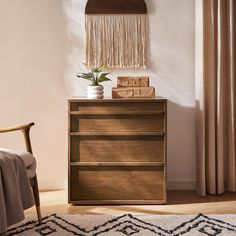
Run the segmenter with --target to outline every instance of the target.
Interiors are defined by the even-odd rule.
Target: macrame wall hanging
[[[85,11],[86,17],[86,64],[90,69],[91,67],[104,65],[111,68],[125,69],[144,68],[146,67],[146,52],[147,30],[147,8],[144,0],[88,0]]]

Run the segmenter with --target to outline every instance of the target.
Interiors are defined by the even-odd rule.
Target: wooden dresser
[[[68,101],[69,109],[69,161],[68,166],[69,172],[69,189],[68,191],[69,203],[76,204],[166,204],[166,170],[167,128],[167,103],[166,99],[158,98],[156,99],[104,99],[100,100],[78,99],[71,99]]]

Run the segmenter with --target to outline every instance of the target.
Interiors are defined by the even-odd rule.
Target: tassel
[[[146,68],[146,42],[147,34],[146,30],[147,22],[147,14],[116,14],[112,15],[94,14],[95,15],[89,14],[86,17],[86,64],[88,68],[104,65],[111,68],[122,69],[129,69]]]

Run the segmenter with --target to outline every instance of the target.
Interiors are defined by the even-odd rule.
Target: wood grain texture
[[[97,132],[91,131],[83,131],[78,132],[70,132],[71,136],[78,136],[82,137],[83,136],[92,139],[97,138],[99,137],[103,139],[104,138],[109,137],[112,139],[116,137],[122,138],[120,137],[129,137],[131,138],[135,137],[139,138],[144,137],[161,137],[166,135],[166,133],[164,132],[145,131],[138,132],[134,131],[100,131],[102,132],[95,131]]]
[[[74,204],[80,204],[80,206],[68,204],[67,191],[63,190],[61,191],[46,191],[40,192],[41,204],[42,211],[44,216],[54,214],[55,212],[59,214],[71,214],[94,215],[108,215],[119,216],[124,214],[143,215],[165,215],[178,214],[188,215],[197,214],[200,212],[204,214],[236,214],[236,193],[228,192],[222,195],[209,195],[205,197],[199,196],[195,190],[186,190],[168,191],[168,204],[166,205],[159,201],[145,201],[145,205],[141,205],[141,201],[118,201],[118,205],[115,205],[117,201],[108,201],[97,200],[93,202],[92,200],[88,201],[84,201],[74,202]],[[26,217],[35,217],[35,208],[31,208],[25,211]],[[138,203],[139,205],[133,205]],[[155,205],[157,204],[162,204],[162,205]]]
[[[96,102],[93,100],[78,100],[78,102],[73,102],[74,100],[71,101],[70,106],[71,111],[90,112],[107,112],[111,111],[116,112],[120,112],[120,114],[123,114],[123,112],[136,112],[142,114],[142,112],[145,112],[150,111],[148,112],[157,111],[155,112],[161,111],[161,112],[165,111],[165,100],[161,99],[107,99],[102,99]]]
[[[104,104],[109,102],[110,103],[117,103],[117,100],[115,100],[110,97],[105,97],[102,99],[89,99],[85,97],[72,97],[68,99],[69,105],[72,105],[73,102],[78,103],[87,103],[85,104],[93,103],[97,103]],[[121,99],[120,98],[119,103],[128,103],[130,102],[135,104],[136,103],[166,103],[167,101],[168,100],[160,96],[159,96],[154,99],[142,98],[144,99],[134,99],[136,100],[130,99]]]
[[[87,168],[94,167],[130,167],[164,167],[164,162],[113,162],[93,162],[89,161],[91,162],[71,162],[71,166],[76,166],[81,168],[82,167],[89,167]]]
[[[141,111],[143,112],[137,111],[122,111],[122,114],[121,111],[87,111],[81,110],[83,111],[72,111],[71,110],[70,115],[79,115],[80,117],[84,116],[93,115],[105,115],[103,116],[110,115],[141,115],[139,114],[146,115],[163,115],[166,113],[163,111]]]
[[[81,118],[78,122],[78,131],[85,132],[93,131],[94,132],[108,132],[112,131],[127,132],[131,132],[135,130],[137,132],[164,132],[164,120],[162,116],[156,116],[152,117],[151,115],[147,117],[141,116],[138,118],[128,118],[127,116],[116,118],[117,117],[112,118],[108,117],[96,118],[97,119],[92,118],[88,119]]]
[[[76,138],[73,139],[74,151],[71,155],[73,161],[92,162],[98,161],[99,162],[112,162],[110,161],[119,162],[130,162],[134,161],[145,162],[160,162],[164,161],[164,137],[160,137],[153,140],[146,140],[142,138],[142,140],[80,140]]]
[[[73,176],[72,177],[72,186],[75,186],[72,190],[72,200],[155,200],[159,199],[160,200],[164,198],[164,189],[163,187],[164,173],[162,168],[155,167],[116,167],[110,166],[108,167],[87,167],[82,169],[81,167],[72,167]],[[155,181],[151,181],[155,179]]]
[[[11,132],[19,130],[27,130],[31,128],[33,125],[34,127],[34,123],[28,123],[30,124],[25,124],[21,125],[8,127],[4,128],[0,128],[0,133]]]
[[[85,205],[89,206],[96,205],[96,206],[101,205],[155,205],[166,204],[166,201],[164,200],[128,200],[102,200],[98,199],[100,200],[72,200],[68,203],[75,205]]]
[[[155,88],[153,87],[129,87],[123,88],[119,87],[121,88],[112,88],[112,97],[116,99],[119,98],[155,98]]]
[[[88,0],[85,11],[85,14],[147,14],[147,8],[144,0]]]
[[[69,102],[69,154],[69,202],[75,204],[161,204],[166,203],[166,130],[166,114],[167,108],[165,99],[144,99],[136,100],[124,99],[124,101],[108,99],[98,100],[71,99]],[[119,186],[114,188],[114,183]]]
[[[120,87],[149,87],[149,77],[144,76],[136,77],[121,77],[121,76],[117,78],[117,85],[118,89]]]

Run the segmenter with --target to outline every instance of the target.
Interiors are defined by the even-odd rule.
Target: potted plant
[[[80,73],[76,76],[79,78],[85,79],[91,81],[91,83],[88,87],[87,85],[87,98],[94,99],[99,99],[103,98],[104,94],[104,88],[100,83],[107,81],[112,81],[106,76],[110,74],[111,73],[104,73],[105,67],[106,66],[99,66],[101,67],[97,67],[90,69],[92,70],[87,73]]]

